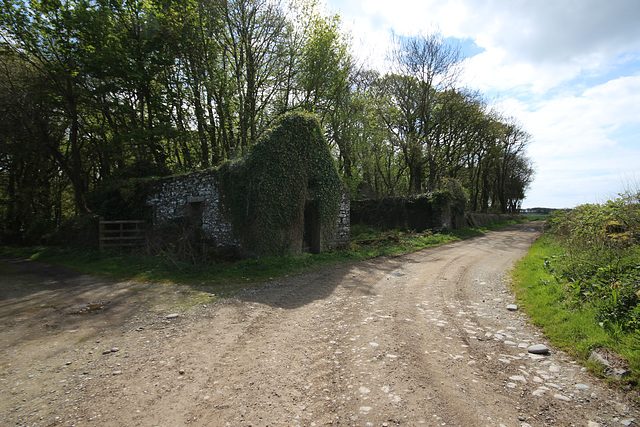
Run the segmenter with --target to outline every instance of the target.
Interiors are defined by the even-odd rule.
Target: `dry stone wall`
[[[334,246],[347,246],[350,241],[350,194],[349,189],[345,188],[340,202],[340,206],[337,220]]]
[[[215,178],[213,171],[201,171],[174,177],[165,178],[161,180],[158,186],[158,192],[148,199],[148,203],[153,209],[153,218],[154,226],[175,222],[196,222],[201,225],[206,238],[214,245],[220,247],[235,246],[242,247],[241,242],[234,237],[233,229],[230,221],[225,218],[221,208],[220,190]],[[350,235],[350,194],[346,189],[342,196],[337,222],[334,242],[327,242],[326,248],[349,245]]]
[[[397,197],[351,201],[351,223],[387,230],[397,228],[418,231],[452,226],[453,219],[448,207],[444,209],[432,202],[431,198],[426,195],[412,198],[401,198]]]
[[[224,216],[220,208],[220,193],[212,171],[204,171],[163,179],[159,187],[159,191],[149,199],[148,204],[153,207],[153,218],[155,226],[178,221],[197,221],[201,223],[202,229],[207,239],[211,240],[215,246],[237,246],[241,243],[234,238],[231,224]]]

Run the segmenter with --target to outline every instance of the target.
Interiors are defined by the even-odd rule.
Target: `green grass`
[[[369,259],[381,256],[392,256],[471,237],[515,223],[513,220],[493,223],[483,227],[471,229],[443,230],[438,233],[429,232],[420,233],[393,231],[384,232],[356,226],[352,231],[352,240],[349,247],[319,254],[305,254],[298,256],[264,257],[233,262],[218,262],[199,265],[178,262],[170,259],[127,252],[105,251],[82,249],[65,249],[54,247],[0,248],[0,253],[44,262],[72,269],[87,274],[96,275],[116,280],[132,280],[151,283],[153,290],[159,284],[189,286],[189,296],[171,309],[179,309],[236,295],[243,290],[260,287],[276,278],[310,272],[326,266]]]
[[[595,310],[587,305],[581,305],[572,300],[565,284],[558,282],[545,265],[563,253],[563,248],[549,235],[545,234],[531,247],[526,257],[517,263],[512,273],[514,289],[520,304],[524,308],[535,324],[542,328],[545,335],[557,345],[585,363],[591,369],[599,374],[597,367],[586,362],[592,350],[604,347],[616,352],[628,361],[631,374],[626,383],[636,386],[640,377],[640,353],[638,349],[638,337],[635,333],[618,330],[611,326],[607,327],[601,326],[597,319]]]
[[[116,279],[130,279],[144,281],[192,284],[207,291],[222,295],[250,286],[257,286],[280,276],[299,274],[332,265],[410,252],[482,234],[487,231],[513,224],[517,221],[510,220],[490,224],[484,227],[419,233],[394,231],[382,232],[364,227],[353,227],[350,247],[314,255],[304,254],[299,256],[265,257],[234,262],[219,262],[206,265],[196,265],[176,262],[160,258],[130,253],[81,249],[65,249],[54,247],[0,248],[0,253],[46,262],[89,274],[110,277]]]

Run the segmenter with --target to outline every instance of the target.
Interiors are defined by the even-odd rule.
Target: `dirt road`
[[[318,426],[325,425],[368,426],[418,425],[435,426],[605,426],[638,425],[640,412],[624,395],[591,376],[566,354],[551,347],[551,355],[529,355],[527,346],[547,342],[520,311],[508,311],[506,306],[515,302],[505,282],[505,273],[539,235],[541,225],[533,223],[514,226],[472,239],[397,257],[383,258],[330,268],[316,273],[271,281],[266,287],[212,304],[210,297],[185,286],[125,282],[111,283],[31,262],[0,259],[0,425],[225,426]]]

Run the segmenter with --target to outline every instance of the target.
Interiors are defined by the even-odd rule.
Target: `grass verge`
[[[630,375],[621,384],[637,388],[640,377],[640,361],[639,336],[633,332],[624,331],[611,325],[603,326],[597,319],[595,310],[588,305],[580,304],[573,299],[565,284],[558,281],[547,266],[564,253],[564,249],[555,241],[551,235],[545,234],[531,247],[526,257],[519,261],[512,270],[513,287],[520,304],[531,318],[533,323],[540,327],[548,338],[558,346],[586,364],[596,374],[602,374],[596,365],[587,361],[593,350],[604,348],[608,349],[623,357],[629,364]]]
[[[108,277],[116,279],[128,279],[144,281],[178,283],[200,286],[207,291],[222,295],[228,294],[243,288],[256,286],[282,276],[304,273],[326,266],[410,252],[483,234],[488,231],[514,224],[515,220],[490,223],[483,227],[420,233],[393,231],[381,232],[368,228],[354,227],[352,231],[352,240],[349,247],[319,254],[304,254],[299,256],[265,257],[234,262],[215,262],[198,265],[182,263],[156,256],[149,256],[128,252],[69,249],[54,247],[0,248],[0,253],[12,256],[36,260],[72,269],[83,273]]]

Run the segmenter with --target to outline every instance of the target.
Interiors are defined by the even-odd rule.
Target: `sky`
[[[444,37],[460,44],[466,57],[460,84],[483,93],[490,104],[506,115],[514,117],[532,137],[527,152],[536,167],[536,174],[522,207],[571,208],[584,203],[602,203],[627,190],[640,190],[640,0],[325,0],[329,12],[340,15],[344,30],[350,34],[354,55],[368,66],[383,70],[391,33],[408,36],[438,32]]]

